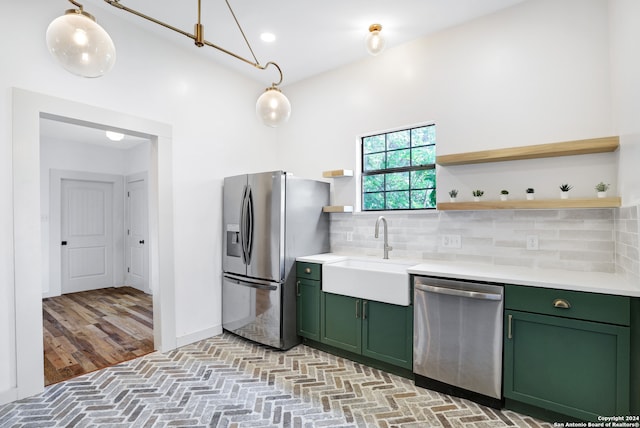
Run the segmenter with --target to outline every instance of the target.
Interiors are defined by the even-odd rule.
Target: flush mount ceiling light
[[[52,54],[60,61],[64,68],[76,74],[87,77],[97,77],[110,70],[115,60],[115,49],[109,36],[101,27],[96,24],[92,16],[83,11],[82,5],[73,0],[67,0],[79,8],[66,11],[65,15],[53,21],[50,26],[51,38],[47,31],[47,43]],[[204,39],[204,28],[201,22],[201,0],[198,0],[197,21],[195,25],[193,34],[182,30],[123,5],[117,0],[103,0],[108,4],[171,30],[192,39],[197,47],[208,46],[264,71],[270,65],[277,69],[280,78],[269,87],[259,98],[256,104],[256,112],[265,125],[275,127],[287,121],[291,112],[291,107],[289,101],[281,92],[278,87],[282,83],[283,75],[281,68],[274,62],[270,61],[263,65],[258,61],[251,46],[230,5],[228,0],[225,2],[252,56],[253,60],[248,59],[210,42]],[[82,21],[83,26],[77,23],[67,24],[68,15],[81,17],[85,20],[93,23],[94,27],[89,28],[87,23]],[[83,51],[77,47],[85,44],[89,47]],[[55,22],[66,17],[63,25]],[[107,41],[111,44],[111,49],[106,49]],[[94,64],[89,68],[85,63]],[[99,68],[96,64],[102,64]]]
[[[61,16],[52,21],[47,30],[46,35],[47,45],[51,53],[68,72],[85,77],[100,77],[112,68],[116,59],[115,46],[106,31],[98,24],[93,16],[83,10],[82,5],[72,0],[68,0],[79,9],[69,9]]]
[[[384,50],[385,44],[385,40],[381,34],[382,26],[379,24],[372,24],[369,28],[369,33],[366,38],[366,48],[369,53],[374,56],[380,54]]]
[[[117,142],[118,141],[120,141],[124,139],[124,134],[112,131],[105,131],[106,135],[106,136],[109,140]]]

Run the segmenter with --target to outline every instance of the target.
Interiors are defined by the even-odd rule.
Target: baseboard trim
[[[0,405],[2,405],[10,403],[14,401],[18,400],[18,388],[17,390],[16,386],[5,391],[0,392]]]
[[[177,347],[181,347],[215,336],[222,334],[222,325],[216,325],[218,326],[211,327],[207,329],[185,335],[176,338],[176,343]]]

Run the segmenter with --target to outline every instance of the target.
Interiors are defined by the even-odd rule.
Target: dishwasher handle
[[[435,286],[419,283],[414,284],[415,289],[424,292],[428,292],[447,295],[483,300],[498,301],[502,300],[502,294],[489,293],[474,291]]]

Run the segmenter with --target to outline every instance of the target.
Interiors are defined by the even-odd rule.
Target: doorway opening
[[[110,141],[104,130],[40,118],[40,164],[43,265],[48,274],[48,281],[43,281],[43,333],[45,386],[138,357],[154,351],[152,291],[149,286],[148,223],[148,175],[151,152],[149,139],[122,134],[119,141]]]
[[[11,316],[15,319],[15,342],[8,345],[15,347],[14,371],[8,381],[16,387],[7,395],[12,401],[40,393],[43,389],[43,348],[42,307],[43,285],[46,281],[42,245],[42,240],[40,150],[40,119],[44,118],[104,130],[112,130],[150,139],[149,192],[149,223],[149,283],[152,290],[154,338],[155,348],[163,353],[176,348],[174,293],[173,218],[171,127],[165,124],[101,108],[20,89],[12,88],[12,130],[13,224],[14,234],[9,238],[13,244],[15,303]]]

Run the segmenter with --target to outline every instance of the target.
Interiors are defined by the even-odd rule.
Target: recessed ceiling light
[[[266,32],[260,35],[261,40],[268,43],[274,42],[276,40],[276,36],[272,33]]]
[[[109,140],[114,141],[120,141],[124,138],[124,134],[111,131],[106,131],[106,135]]]

